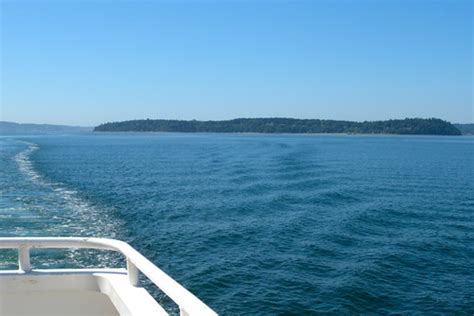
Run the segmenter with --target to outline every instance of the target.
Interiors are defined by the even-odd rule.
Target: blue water
[[[78,136],[0,137],[0,231],[3,236],[49,235],[100,236],[124,239],[221,314],[400,313],[446,313],[472,315],[474,311],[474,138],[464,137],[251,135],[214,134],[92,134]],[[36,264],[57,265],[56,258],[74,264],[107,264],[108,256],[94,253],[82,254],[76,251],[50,258]],[[12,256],[6,253],[0,265],[13,266]]]

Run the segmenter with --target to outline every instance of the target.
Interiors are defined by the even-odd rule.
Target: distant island
[[[356,122],[350,121],[310,119],[275,118],[240,118],[231,120],[211,121],[147,119],[105,123],[94,128],[94,132],[177,132],[198,133],[202,132],[223,133],[299,133],[304,134],[327,133],[366,134],[442,135],[461,135],[460,130],[450,123],[440,119],[432,118],[428,119],[410,118],[399,120],[373,121]]]
[[[474,124],[452,124],[459,130],[460,130],[463,135],[474,135]]]
[[[27,124],[10,122],[4,121],[0,121],[0,135],[29,135],[52,134],[65,134],[78,133],[91,132],[94,128],[90,127],[68,126],[64,125],[38,124]]]

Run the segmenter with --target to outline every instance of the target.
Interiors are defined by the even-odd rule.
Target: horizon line
[[[395,118],[372,120],[365,120],[361,121],[355,120],[335,119],[313,118],[303,118],[289,117],[276,116],[272,117],[238,117],[230,119],[211,119],[207,120],[197,119],[180,119],[158,118],[148,118],[128,119],[113,121],[108,121],[92,125],[73,124],[57,123],[42,123],[22,122],[16,121],[0,120],[0,123],[8,123],[30,125],[42,125],[65,126],[69,127],[92,128],[97,127],[97,126],[109,123],[114,123],[130,121],[151,120],[179,121],[193,121],[208,122],[225,121],[229,121],[241,119],[283,119],[306,120],[338,121],[353,122],[361,123],[364,122],[370,122],[387,121],[394,120],[417,119],[439,119],[443,121],[447,122],[451,124],[474,124],[474,121],[462,123],[458,122],[452,122],[448,120],[440,118],[434,117],[413,117]]]

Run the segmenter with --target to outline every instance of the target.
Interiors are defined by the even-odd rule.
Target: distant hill
[[[38,124],[26,124],[16,123],[12,122],[0,121],[0,135],[23,135],[46,134],[63,134],[91,132],[94,129],[91,127],[86,127],[70,126],[60,125]]]
[[[461,135],[460,131],[450,123],[442,120],[433,118],[427,119],[421,119],[417,118],[411,119],[364,122],[357,122],[330,120],[308,119],[274,118],[241,118],[232,120],[218,121],[211,121],[156,120],[149,119],[107,123],[97,126],[93,131],[100,132],[189,132],[242,133],[345,133],[368,134],[405,134],[428,135]]]
[[[474,135],[474,124],[452,124],[459,130],[460,130],[463,135]]]

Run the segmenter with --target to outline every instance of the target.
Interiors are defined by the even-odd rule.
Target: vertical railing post
[[[20,246],[18,249],[18,256],[19,270],[21,270],[25,272],[29,272],[31,269],[30,257],[29,248],[28,246]]]
[[[139,271],[133,262],[127,257],[127,269],[128,273],[129,281],[132,286],[136,286],[138,285],[139,277]]]

